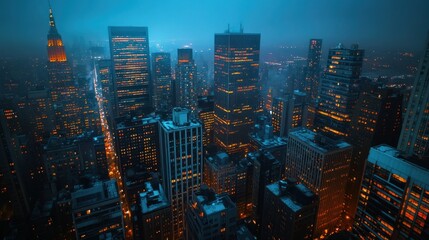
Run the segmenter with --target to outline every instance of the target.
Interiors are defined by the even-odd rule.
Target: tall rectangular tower
[[[344,141],[333,140],[304,128],[293,130],[289,134],[285,173],[286,178],[294,178],[303,183],[320,197],[319,209],[317,214],[316,233],[317,236],[327,231],[328,233],[334,231],[340,224],[344,203],[345,190],[352,153],[352,146]]]
[[[361,189],[358,208],[355,219],[354,226],[354,230],[360,239],[429,239],[429,187],[428,183],[429,175],[429,170],[414,164],[400,157],[400,152],[393,148],[387,145],[378,145],[370,150]]]
[[[260,110],[259,101],[259,90],[258,86],[259,72],[260,40],[260,34],[236,33],[227,32],[222,34],[215,34],[215,57],[214,64],[215,106],[214,143],[229,154],[237,154],[244,155],[249,145],[248,131],[254,124],[254,114]]]
[[[173,120],[161,121],[160,125],[161,159],[161,170],[164,187],[167,197],[171,203],[173,224],[173,231],[174,239],[184,239],[185,211],[193,193],[198,190],[202,182],[203,160],[202,138],[203,134],[202,130],[202,126],[198,121],[189,119],[189,110],[181,108],[173,108]]]
[[[163,112],[171,110],[173,104],[172,81],[171,66],[171,62],[170,53],[159,52],[152,54],[152,74],[153,102],[153,106],[156,111],[161,111]]]
[[[187,108],[193,111],[195,111],[197,107],[197,102],[196,83],[197,77],[196,66],[194,62],[193,55],[193,50],[189,48],[185,48],[181,49],[178,49],[178,61],[176,67],[176,77],[175,81],[176,87],[176,106]]]
[[[362,66],[364,51],[358,48],[358,45],[353,45],[350,49],[344,48],[341,43],[335,48],[329,50],[327,66],[328,69],[322,77],[320,81],[320,96],[314,121],[314,126],[316,130],[327,134],[334,137],[345,137],[349,136],[349,132],[352,112],[358,96],[358,84]]]
[[[429,37],[428,37],[422,59],[420,62],[419,70],[416,76],[408,104],[407,111],[405,115],[404,122],[398,145],[398,149],[403,152],[407,156],[415,155],[420,159],[425,158],[425,162],[428,163],[429,151],[429,131],[427,130],[429,126]]]
[[[307,95],[308,104],[309,103],[313,104],[316,100],[318,96],[319,81],[320,65],[320,61],[322,50],[322,39],[311,39],[310,41],[307,61],[306,72],[305,85],[304,90]]]
[[[114,90],[116,117],[128,115],[135,116],[142,116],[150,113],[152,108],[150,92],[150,72],[148,27],[109,27],[110,54],[112,59],[113,67]]]

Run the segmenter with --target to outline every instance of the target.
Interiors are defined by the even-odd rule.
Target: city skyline
[[[424,20],[414,25],[419,13],[413,5],[392,1],[381,10],[367,7],[377,7],[383,0],[371,5],[368,0],[353,4],[342,1],[299,2],[271,0],[268,4],[250,0],[208,2],[199,4],[186,0],[180,4],[167,0],[162,4],[133,2],[102,4],[98,0],[82,3],[78,12],[68,0],[63,0],[62,6],[68,6],[67,13],[52,6],[49,0],[45,10],[45,39],[35,50],[44,47],[44,53],[28,58],[16,51],[12,59],[0,53],[0,239],[106,239],[129,240],[279,239],[284,240],[317,239],[406,239],[429,240],[429,35],[419,36],[429,25]],[[109,24],[104,30],[110,36],[106,45],[87,41],[98,34],[97,25]],[[20,29],[15,28],[15,42],[6,46],[13,52],[16,45],[24,52],[28,46],[21,42]],[[194,43],[164,40],[170,35],[192,38]],[[240,19],[240,25],[228,24],[225,31],[217,30],[222,22]],[[63,30],[66,34],[80,34],[84,40],[75,41],[63,37]],[[392,52],[380,52],[370,48],[381,43],[384,48],[394,48]],[[97,20],[86,21],[85,14],[91,8],[94,17],[104,16]],[[407,34],[398,24],[414,24]],[[206,26],[197,36],[191,33],[197,26]],[[324,35],[307,36],[314,28]],[[159,19],[158,28],[145,21]],[[403,51],[402,47],[412,45],[416,51]],[[172,19],[171,30],[161,28]],[[293,45],[294,40],[304,45],[305,50]],[[26,16],[14,21],[11,26],[26,20]],[[30,41],[38,45],[36,33]],[[405,14],[397,12],[396,7],[403,7]],[[286,43],[276,43],[277,39],[288,39]],[[288,27],[296,21],[291,35]],[[127,16],[111,24],[117,16]],[[293,19],[286,24],[277,20]],[[423,49],[418,42],[427,40]],[[81,24],[74,32],[72,24]],[[208,33],[214,41],[208,45]],[[39,31],[35,25],[29,32]]]
[[[268,4],[262,4],[258,1],[208,2],[204,4],[189,0],[179,4],[173,1],[166,1],[165,5],[150,2],[130,1],[126,4],[113,3],[107,4],[103,1],[51,1],[52,8],[62,17],[56,21],[61,28],[64,41],[69,43],[69,50],[79,42],[107,45],[108,37],[106,30],[108,26],[144,26],[149,28],[152,48],[165,48],[169,52],[172,45],[176,48],[191,45],[197,50],[207,50],[213,46],[213,33],[222,32],[230,26],[230,30],[238,30],[241,23],[246,32],[257,32],[262,34],[261,45],[263,49],[272,46],[294,46],[304,50],[309,38],[324,38],[324,49],[334,47],[339,41],[347,44],[358,43],[366,49],[386,50],[397,49],[404,51],[418,51],[424,42],[424,37],[428,29],[429,19],[425,17],[425,9],[429,9],[429,2],[423,0],[415,1],[411,4],[401,1],[361,1],[357,4],[352,4],[342,1],[320,1],[315,2],[305,1],[300,2],[273,0]],[[4,56],[37,55],[44,53],[43,43],[46,30],[46,22],[45,13],[49,3],[39,4],[33,1],[24,0],[22,5],[15,2],[4,2],[0,4],[0,28],[4,30],[0,40],[0,51]],[[217,12],[223,12],[218,18]],[[15,16],[19,11],[20,17]]]

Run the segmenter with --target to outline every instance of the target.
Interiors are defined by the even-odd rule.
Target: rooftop
[[[283,203],[290,209],[294,212],[298,212],[300,210],[305,206],[313,204],[317,197],[314,193],[303,184],[301,183],[296,183],[295,180],[290,181],[286,180],[287,181],[283,180],[276,182],[269,185],[268,184],[266,188],[270,191],[276,196],[280,198]]]
[[[368,162],[375,164],[393,173],[401,176],[404,178],[410,178],[419,183],[423,185],[428,185],[429,174],[429,170],[416,164],[410,162],[400,157],[400,152],[394,148],[387,145],[383,144],[371,148],[368,157]]]
[[[294,138],[299,140],[324,153],[330,152],[332,151],[350,148],[352,148],[352,146],[348,143],[341,140],[334,140],[320,134],[318,134],[306,128],[299,128],[292,130],[289,134],[289,138]]]
[[[170,205],[166,197],[162,187],[160,183],[157,189],[153,189],[153,188],[150,182],[145,182],[146,188],[146,192],[144,192],[140,193],[140,204],[142,209],[142,213],[144,214],[152,212],[166,207]]]
[[[89,206],[95,204],[101,203],[101,202],[113,199],[117,199],[119,202],[119,197],[117,185],[116,180],[112,179],[104,182],[99,181],[95,183],[92,187],[84,189],[80,189],[76,191],[71,194],[72,204],[73,209]]]

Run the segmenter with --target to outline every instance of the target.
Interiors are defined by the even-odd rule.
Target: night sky
[[[241,22],[244,27],[244,31],[262,33],[262,46],[294,45],[304,47],[310,38],[323,38],[325,47],[333,47],[340,41],[348,45],[357,42],[365,49],[421,50],[429,27],[429,0],[423,0],[257,0],[111,0],[51,0],[52,6],[59,31],[68,47],[83,37],[85,42],[102,42],[107,40],[107,26],[111,25],[148,26],[150,43],[173,43],[179,47],[192,42],[195,49],[213,47],[213,33],[222,32],[231,24],[231,29],[238,29]],[[48,29],[48,0],[0,0],[0,57],[15,52],[30,54],[46,54],[46,36]]]

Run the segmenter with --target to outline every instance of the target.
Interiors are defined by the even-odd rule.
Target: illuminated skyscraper
[[[118,188],[116,181],[112,179],[104,182],[96,182],[92,187],[78,190],[72,193],[71,199],[73,222],[77,240],[86,239],[124,239],[124,235],[125,231]]]
[[[358,49],[358,45],[352,45],[351,49],[344,48],[341,43],[337,48],[329,50],[327,67],[328,69],[321,78],[320,83],[320,96],[314,121],[314,128],[318,131],[323,132],[332,136],[341,137],[345,137],[349,136],[349,132],[352,112],[358,96],[358,85],[361,72],[364,50]]]
[[[428,129],[429,125],[429,68],[428,64],[429,60],[429,35],[425,45],[425,48],[415,80],[410,98],[408,102],[407,111],[405,115],[404,121],[400,138],[398,145],[398,149],[403,152],[407,156],[415,155],[420,159],[424,158],[426,163],[429,163],[428,159],[429,155],[429,133]]]
[[[106,118],[110,127],[114,126],[113,125],[113,121],[114,115],[113,116],[115,106],[114,101],[114,89],[113,78],[112,61],[107,59],[97,61],[96,70],[97,68],[97,77],[99,82],[101,86],[102,92],[104,112],[106,114]]]
[[[52,8],[49,13],[50,23],[50,29],[48,35],[48,58],[49,60],[47,65],[49,77],[49,85],[51,94],[52,102],[55,112],[56,129],[58,134],[68,137],[72,137],[82,133],[84,125],[82,122],[82,108],[79,102],[79,94],[73,78],[72,70],[67,60],[63,43],[60,35],[57,30],[52,11]]]
[[[120,171],[124,178],[127,174],[130,169],[142,167],[146,172],[157,172],[159,169],[159,158],[160,154],[159,143],[159,129],[158,118],[144,118],[142,119],[127,119],[122,122],[118,122],[116,126],[116,148],[119,159]]]
[[[249,143],[248,131],[253,127],[254,123],[255,112],[260,111],[258,81],[259,75],[260,35],[261,34],[233,33],[228,32],[221,34],[215,34],[215,60],[214,64],[215,104],[214,139],[214,143],[229,154],[236,154],[243,155],[248,151]]]
[[[54,130],[54,114],[50,97],[48,90],[44,89],[29,91],[26,98],[27,101],[26,106],[27,110],[28,118],[27,118],[30,122],[32,134],[36,142],[42,142]]]
[[[171,61],[170,54],[162,52],[152,53],[152,71],[153,105],[156,111],[170,111],[173,106],[173,94],[171,68]]]
[[[358,209],[355,217],[354,232],[362,239],[429,239],[429,187],[428,183],[429,175],[429,170],[407,161],[400,157],[400,151],[386,145],[380,145],[375,147],[371,148],[366,166],[359,199]]]
[[[237,211],[236,206],[230,198],[227,193],[217,194],[211,189],[204,185],[202,185],[200,190],[193,193],[192,201],[190,201],[186,215],[186,222],[187,230],[186,234],[188,240],[201,240],[224,239],[236,239],[237,223]]]
[[[311,39],[310,41],[307,61],[306,72],[305,85],[304,90],[307,96],[308,103],[314,103],[318,96],[319,80],[320,66],[320,62],[322,50],[322,39]]]
[[[315,227],[319,200],[315,193],[314,193],[303,184],[301,183],[297,183],[295,179],[289,179],[285,180],[281,180],[265,187],[265,196],[263,204],[263,216],[261,226],[261,239],[264,240],[278,239],[287,240],[292,240],[313,239],[313,234]]]
[[[350,136],[347,140],[353,147],[353,153],[346,190],[345,222],[349,227],[353,222],[359,196],[360,186],[368,154],[371,147],[383,143],[395,146],[399,138],[402,119],[402,105],[403,97],[399,89],[386,87],[380,84],[374,83],[361,79],[361,92],[352,116],[352,120]]]
[[[201,121],[203,124],[203,128],[204,132],[203,137],[203,143],[204,147],[206,147],[213,142],[213,135],[214,113],[214,102],[213,95],[208,95],[210,96],[202,97],[198,97],[198,116]]]
[[[236,185],[236,180],[237,176],[236,171],[236,166],[233,161],[230,160],[228,155],[224,152],[220,152],[212,156],[206,157],[204,164],[204,183],[218,194],[226,192],[233,198],[235,199]]]
[[[174,239],[184,239],[185,217],[185,212],[193,193],[200,188],[202,181],[203,167],[202,130],[202,126],[198,121],[190,119],[189,110],[181,108],[173,108],[173,119],[160,122],[161,161],[161,171],[165,192],[171,204],[172,212],[172,219]]]
[[[316,229],[315,232],[317,236],[327,231],[328,233],[333,231],[340,226],[342,214],[344,207],[344,198],[350,162],[352,157],[352,146],[344,141],[333,140],[304,128],[299,128],[289,133],[288,141],[287,156],[285,166],[285,176],[288,178],[295,178],[306,186],[320,197],[320,202],[317,217]]]
[[[306,101],[306,94],[295,89],[294,93],[283,98],[273,98],[272,117],[273,133],[281,137],[287,136],[288,132],[297,127],[302,127],[306,126],[308,111]]]
[[[171,225],[172,225],[171,207],[168,201],[163,189],[161,185],[155,182],[146,182],[146,191],[139,195],[139,201],[137,217],[138,220],[137,227],[134,227],[134,231],[139,228],[135,236],[136,238],[141,239],[153,240],[160,239],[164,240],[173,239],[172,229]]]
[[[195,112],[197,105],[197,100],[196,85],[197,77],[196,66],[194,62],[192,49],[187,48],[185,49],[178,49],[178,61],[176,67],[176,76],[175,80],[176,88],[176,106],[187,108]]]
[[[115,99],[115,105],[116,117],[128,115],[141,117],[151,112],[152,108],[150,89],[150,71],[148,27],[109,27],[110,54],[112,59]]]

